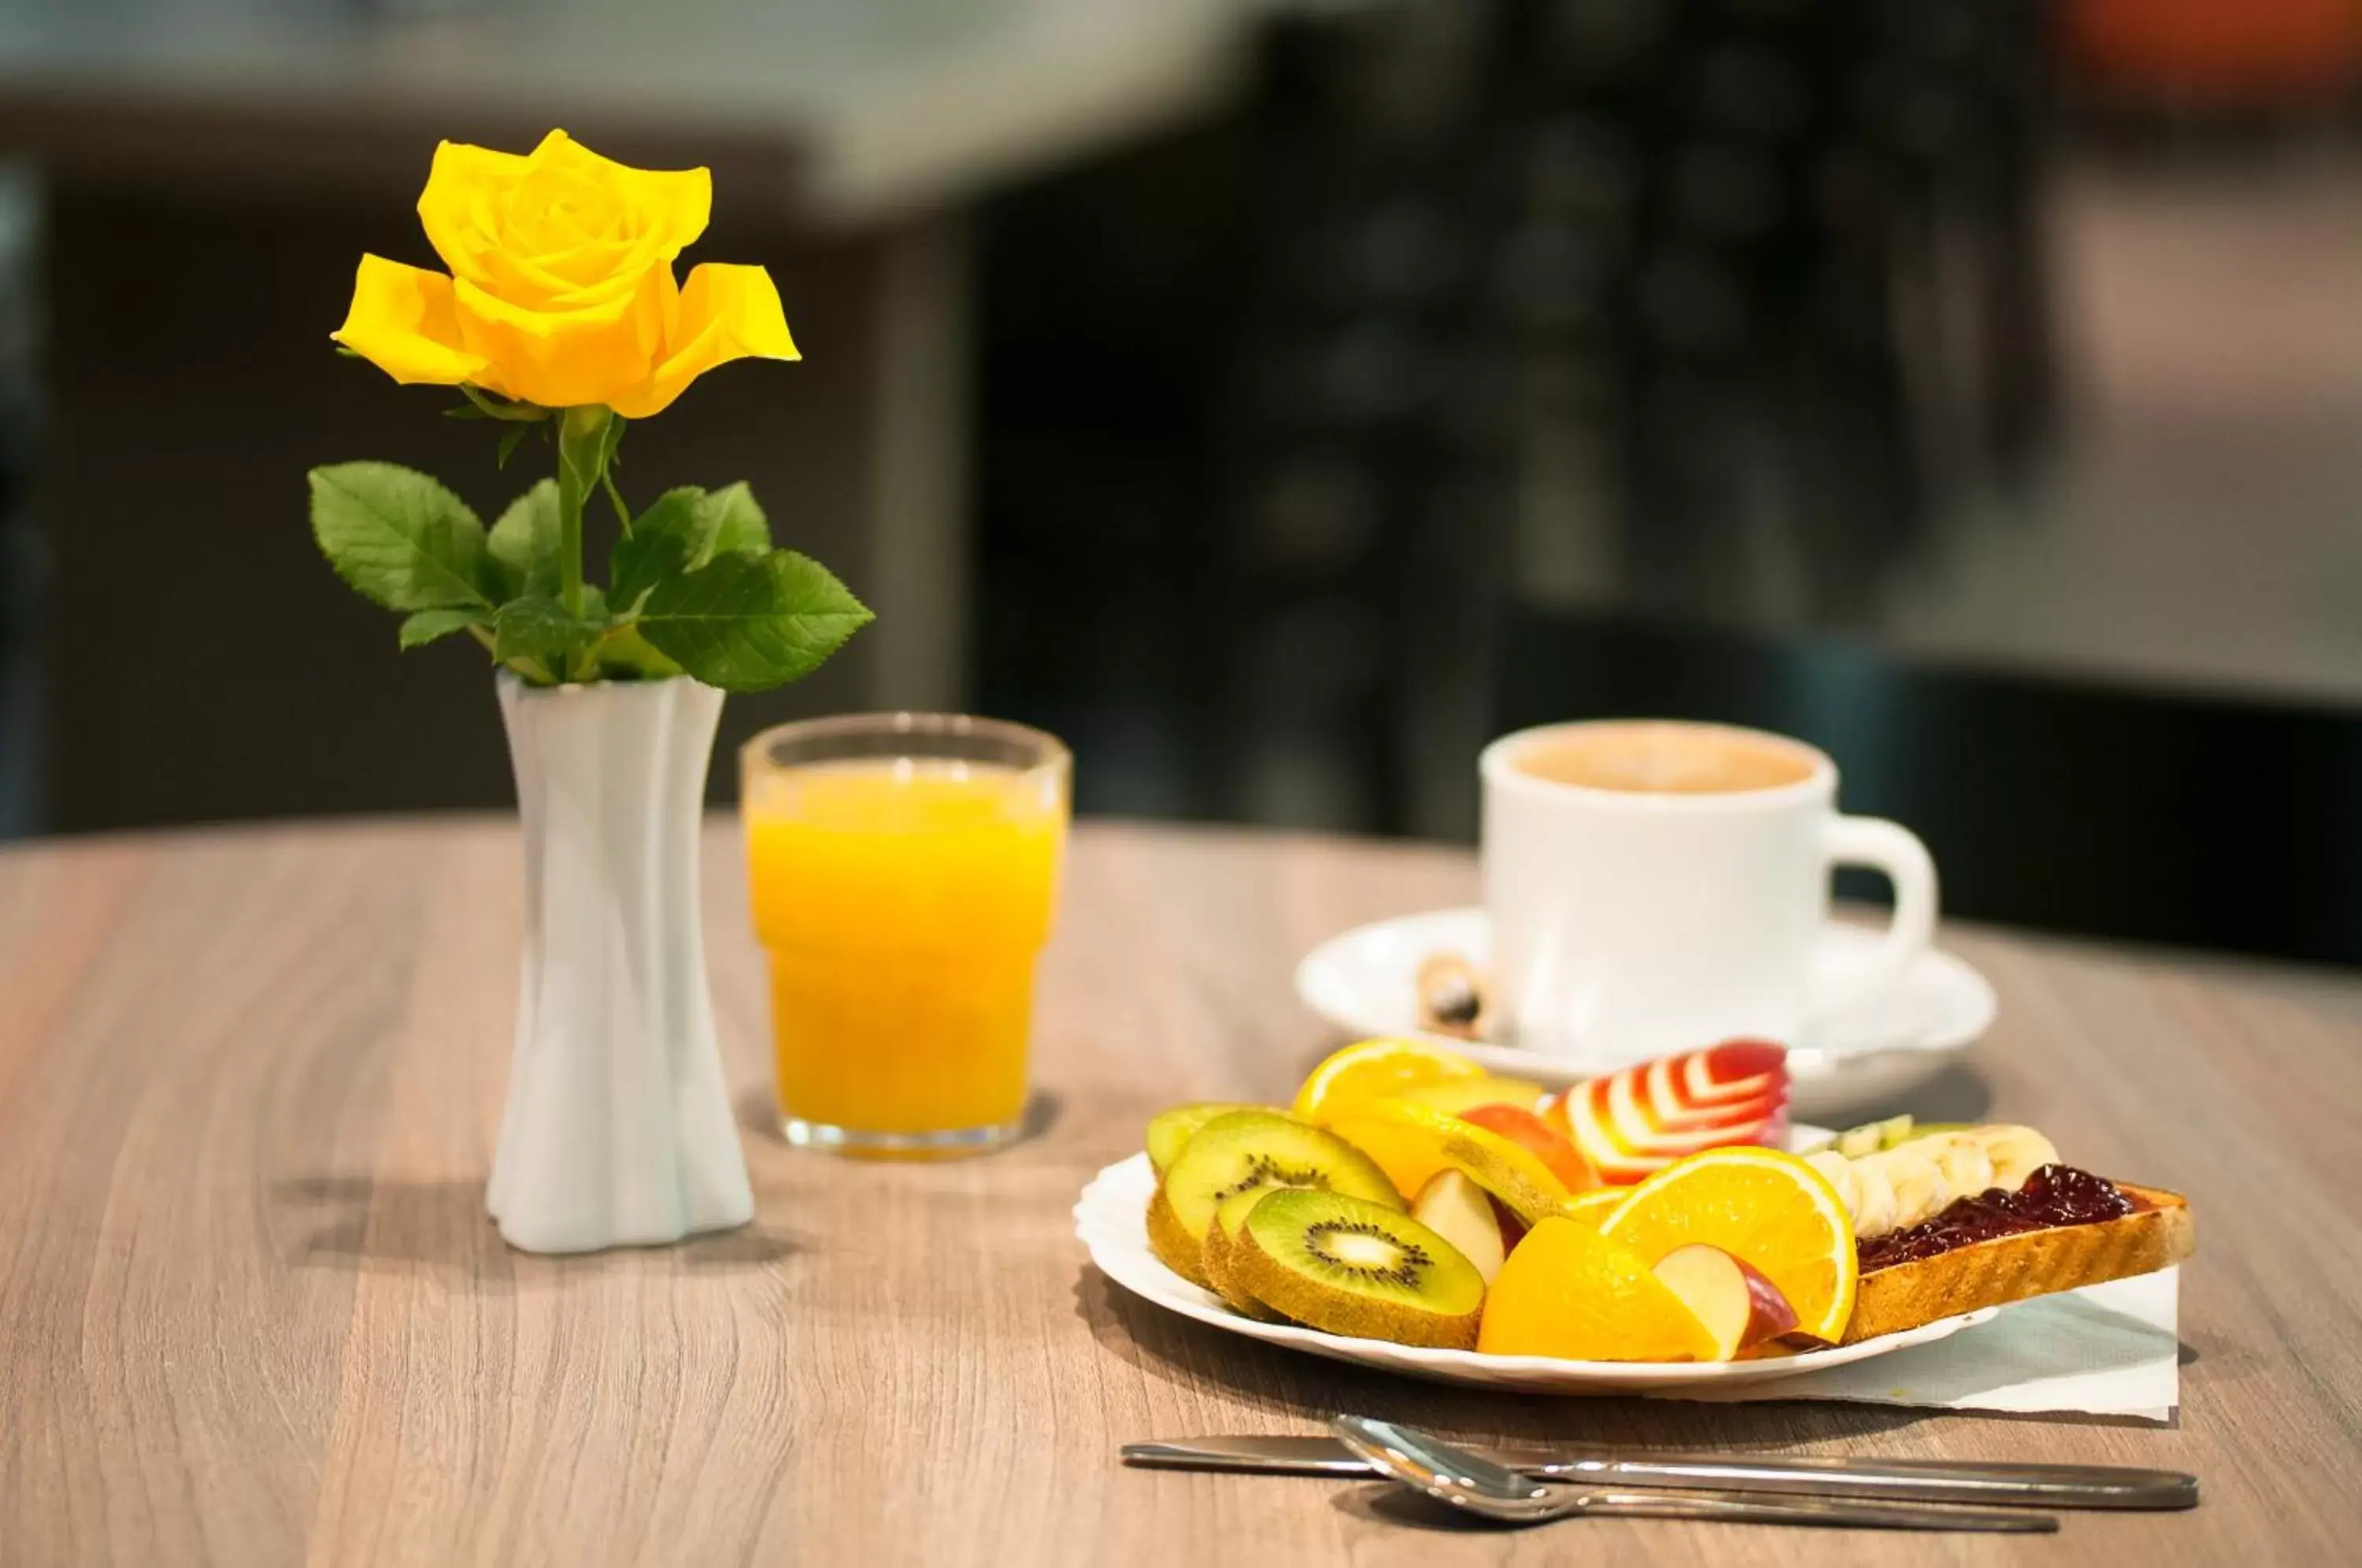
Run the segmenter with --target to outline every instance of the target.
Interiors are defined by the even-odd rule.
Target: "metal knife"
[[[1661,1453],[1513,1446],[1475,1450],[1507,1466],[1540,1479],[1601,1482],[1633,1487],[1709,1488],[1718,1491],[2072,1509],[2161,1510],[2190,1508],[2199,1501],[2197,1478],[2184,1473],[2112,1466],[1777,1455]],[[1216,1436],[1123,1445],[1122,1462],[1135,1466],[1367,1478],[1377,1474],[1332,1438],[1304,1436]]]

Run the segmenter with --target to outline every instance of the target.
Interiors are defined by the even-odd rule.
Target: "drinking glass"
[[[1028,1045],[1037,957],[1052,929],[1069,812],[1071,755],[1054,736],[1017,723],[957,714],[896,712],[825,718],[766,729],[742,749],[742,801],[753,924],[768,958],[779,1111],[789,1142],[873,1157],[924,1158],[985,1151],[1010,1141],[1021,1132],[1028,1090]]]

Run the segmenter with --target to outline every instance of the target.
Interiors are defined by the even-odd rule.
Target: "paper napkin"
[[[1938,1342],[1776,1383],[1719,1390],[1712,1386],[1655,1397],[1722,1402],[1803,1398],[1845,1400],[1915,1407],[2014,1412],[2071,1412],[2171,1420],[2179,1400],[2178,1267],[2007,1307],[1993,1319]]]

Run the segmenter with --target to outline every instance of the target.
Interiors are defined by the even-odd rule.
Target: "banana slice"
[[[1934,1216],[1952,1200],[1942,1171],[1922,1142],[1905,1144],[1878,1156],[1893,1198],[1893,1229],[1906,1229]]]
[[[1941,1172],[1946,1188],[1954,1198],[1981,1194],[1996,1184],[1997,1166],[1980,1139],[1966,1133],[1945,1133],[1924,1140],[1917,1145],[1928,1153]]]
[[[1825,1176],[1836,1190],[1849,1217],[1858,1214],[1860,1208],[1860,1189],[1852,1161],[1834,1148],[1805,1156],[1805,1163]]]
[[[2033,1128],[2018,1125],[1992,1124],[1970,1129],[1965,1136],[1974,1138],[1982,1147],[1993,1165],[1992,1184],[2014,1191],[2022,1188],[2032,1173],[2045,1165],[2058,1162],[2058,1151],[2047,1137]]]
[[[1883,1162],[1883,1154],[1850,1162],[1854,1200],[1849,1204],[1855,1237],[1865,1240],[1888,1233],[1896,1228],[1894,1198]]]

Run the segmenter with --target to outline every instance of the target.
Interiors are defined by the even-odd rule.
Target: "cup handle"
[[[1907,829],[1891,821],[1858,816],[1832,816],[1824,833],[1824,850],[1830,866],[1856,865],[1882,872],[1893,885],[1894,907],[1890,925],[1875,954],[1816,982],[1813,997],[1813,1011],[1821,1017],[1889,988],[1932,942],[1938,907],[1938,884],[1935,866],[1924,844]]]

